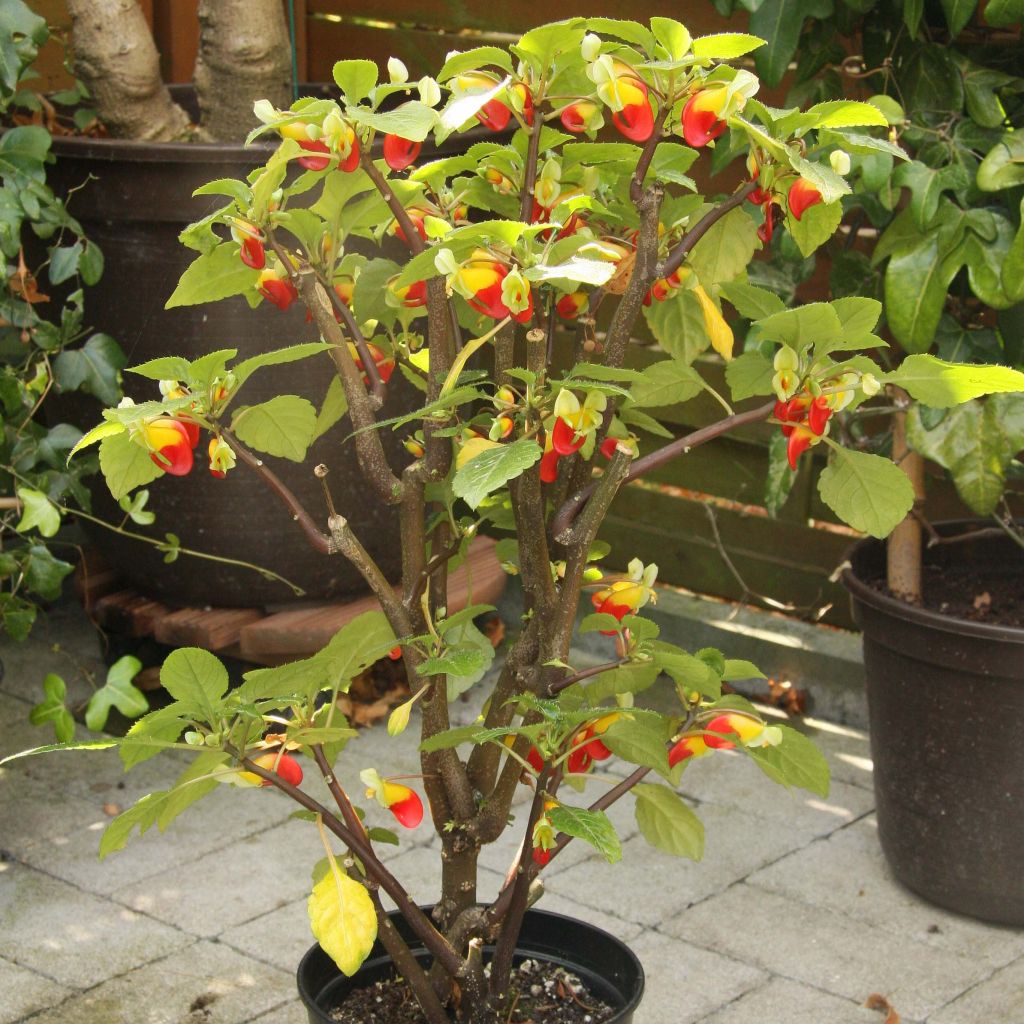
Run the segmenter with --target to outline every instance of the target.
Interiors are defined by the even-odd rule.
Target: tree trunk
[[[146,20],[136,0],[67,0],[67,8],[72,20],[72,42],[75,58],[75,71],[90,91],[100,119],[113,137],[167,142],[188,132],[190,120],[185,111],[175,104],[161,78],[158,54]]]
[[[200,136],[204,141],[240,142],[257,122],[253,112],[253,102],[266,97],[277,107],[287,107],[291,97],[291,62],[289,36],[281,0],[201,0],[198,11],[200,27],[199,49],[194,72],[194,81],[201,113]]]
[[[911,603],[920,604],[922,592],[922,534],[920,522],[912,512],[889,536],[887,546],[887,584],[893,595]],[[901,411],[894,414],[893,448],[892,453],[893,459],[910,479],[914,489],[915,511],[924,498],[924,460],[919,454],[909,449],[906,439],[906,413]]]

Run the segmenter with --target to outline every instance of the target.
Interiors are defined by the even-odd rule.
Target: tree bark
[[[291,61],[288,29],[281,0],[201,0],[198,10],[200,33],[194,79],[200,110],[200,138],[204,141],[240,142],[257,122],[253,114],[253,102],[259,99],[269,99],[276,107],[288,107],[291,97]]]
[[[66,0],[72,23],[72,39],[76,73],[90,90],[100,119],[113,137],[166,142],[179,137],[189,131],[189,116],[172,99],[161,78],[158,54],[146,20],[136,0]]]
[[[922,539],[920,522],[913,512],[892,531],[887,543],[887,584],[893,595],[911,603],[920,604],[922,593]],[[908,447],[906,439],[906,411],[900,411],[894,414],[893,446],[892,457],[908,477],[913,485],[915,498],[915,511],[924,499],[924,459]]]

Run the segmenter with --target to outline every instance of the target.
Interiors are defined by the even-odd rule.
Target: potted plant
[[[1006,393],[947,407],[942,395],[927,390],[911,395],[893,385],[885,409],[867,408],[861,423],[851,423],[854,442],[871,450],[886,447],[912,480],[918,499],[913,512],[885,542],[865,541],[855,550],[844,579],[863,630],[880,839],[895,875],[920,894],[961,912],[1005,923],[1024,924],[1024,897],[1012,882],[1021,869],[1019,835],[1007,807],[1024,798],[1024,768],[1013,724],[1024,705],[1024,623],[1019,612],[1024,536],[1013,518],[1020,510],[1018,453],[1024,448],[1024,395]],[[1020,5],[963,3],[932,10],[910,2],[873,7],[844,2],[827,18],[805,21],[778,54],[759,53],[758,69],[776,82],[796,52],[798,71],[790,102],[839,100],[854,86],[889,114],[892,141],[905,150],[852,152],[851,195],[844,200],[845,237],[826,246],[831,295],[876,295],[881,301],[890,364],[912,368],[929,352],[967,366],[988,361],[1019,368],[1024,364],[1024,239],[1020,130],[1024,122],[1024,79],[1019,75]],[[925,515],[927,465],[947,471],[964,506],[984,521],[932,527]],[[783,238],[798,276],[812,273],[805,256]]]
[[[848,128],[883,124],[878,108],[860,102],[829,103],[786,119],[756,101],[757,78],[728,64],[763,44],[745,33],[696,37],[671,18],[639,22],[575,18],[529,31],[509,51],[488,46],[450,56],[436,78],[444,92],[381,110],[392,89],[368,62],[343,61],[335,68],[343,99],[256,104],[263,133],[279,137],[271,157],[249,179],[211,183],[225,202],[185,234],[202,252],[177,285],[174,302],[210,301],[211,268],[236,264],[239,291],[254,286],[275,306],[305,305],[322,339],[243,359],[220,349],[193,361],[169,354],[133,368],[151,384],[151,400],[111,408],[75,449],[99,443],[103,470],[115,481],[187,476],[198,458],[215,477],[251,471],[296,522],[292,533],[329,559],[347,558],[382,605],[341,630],[321,652],[301,662],[253,671],[233,690],[220,660],[191,647],[172,652],[161,673],[172,703],[141,718],[124,738],[85,745],[118,748],[128,768],[168,748],[198,754],[176,785],[146,797],[110,823],[100,846],[104,856],[155,824],[162,828],[218,784],[275,788],[295,800],[324,840],[308,908],[319,945],[302,962],[299,985],[314,1022],[339,1008],[358,1020],[370,983],[382,1000],[410,990],[428,1022],[545,1019],[512,966],[521,957],[566,963],[605,1006],[594,1019],[627,1023],[640,996],[640,973],[629,952],[611,937],[532,914],[546,865],[573,841],[589,842],[611,862],[621,851],[606,809],[621,798],[634,799],[640,832],[657,848],[699,858],[703,827],[675,789],[690,762],[726,747],[750,756],[773,781],[825,793],[828,767],[813,745],[792,727],[765,724],[749,701],[722,693],[722,680],[755,676],[758,669],[710,648],[692,653],[662,640],[642,609],[656,598],[657,567],[632,561],[625,573],[601,569],[600,525],[619,487],[739,425],[771,421],[785,438],[791,464],[819,443],[830,451],[821,495],[851,526],[884,537],[914,502],[911,484],[890,459],[845,447],[829,434],[838,417],[889,382],[969,396],[1024,384],[998,367],[962,367],[924,355],[916,373],[884,369],[860,350],[876,348],[877,302],[859,297],[792,308],[744,279],[759,241],[754,209],[804,238],[829,236],[814,211],[838,204],[850,187],[829,158]],[[305,452],[316,429],[316,409],[296,394],[245,405],[249,377],[294,362],[313,374],[331,368],[348,409],[365,488],[401,515],[402,581],[392,588],[335,497],[331,465],[308,466],[322,489],[322,504],[306,508],[269,464],[275,455]],[[722,395],[723,417],[717,423],[641,455],[633,430],[658,431],[656,410],[707,387],[677,347],[642,372],[625,367],[634,322],[646,303],[677,303],[693,292],[704,342],[728,361],[733,401],[768,397],[737,409]],[[418,703],[422,774],[414,785],[362,760],[334,698],[365,665],[384,654],[404,659],[415,695],[388,720],[392,735],[405,730]],[[525,612],[500,668],[488,673],[494,652],[471,623],[480,606],[447,614],[447,571],[483,527],[502,533],[505,564],[522,579]],[[415,828],[427,812],[441,842],[439,893],[433,909],[417,908],[374,848],[397,839],[380,821]],[[729,124],[750,139],[754,177],[725,198],[696,195],[687,172]],[[523,839],[498,898],[481,906],[476,891],[477,854],[512,826]],[[417,149],[429,133],[442,138],[475,123],[518,128],[510,142],[486,142],[461,155],[417,164]],[[402,263],[341,251],[342,233],[394,233],[410,251]],[[723,296],[757,324],[760,341],[737,357],[719,305]],[[609,661],[577,671],[569,661],[576,632],[598,631],[607,638]],[[396,367],[424,393],[420,410],[389,417],[388,378]],[[633,699],[663,671],[674,680],[679,704],[667,714],[636,707]],[[480,720],[452,728],[448,701],[487,679]],[[397,472],[380,441],[385,431],[402,432],[413,462]],[[309,772],[324,779],[331,807],[301,785]],[[629,774],[603,777],[594,766],[614,756]],[[594,316],[605,303],[612,309],[608,331],[595,333]],[[606,118],[619,141],[593,138]],[[371,144],[383,134],[385,160],[373,160]],[[517,795],[526,792],[525,812],[510,818]],[[576,622],[582,595],[594,611]],[[399,908],[384,913],[382,892]]]

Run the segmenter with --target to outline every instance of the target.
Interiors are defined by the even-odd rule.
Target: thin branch
[[[548,695],[552,697],[573,685],[586,679],[623,666],[630,663],[630,659],[624,658],[612,662],[604,663],[586,668],[560,680],[555,681],[548,686]]]
[[[524,172],[523,184],[521,193],[520,220],[525,223],[530,223],[533,207],[539,150],[539,142],[543,127],[543,121],[538,117],[531,130]]]
[[[631,469],[632,453],[626,446],[617,445],[610,462],[602,476],[588,487],[588,500],[582,512],[568,521],[562,528],[554,524],[553,532],[556,540],[565,546],[576,545],[589,549],[621,484],[632,477]]]
[[[228,429],[220,427],[220,433],[240,461],[258,474],[266,485],[289,511],[293,519],[302,529],[310,543],[318,551],[325,554],[330,551],[330,537],[319,528],[315,521],[302,503],[287,486],[260,458],[248,451]]]
[[[630,197],[634,204],[639,205],[643,195],[643,183],[652,160],[657,146],[661,140],[665,118],[668,112],[668,108],[664,109],[659,108],[654,117],[654,127],[650,137],[646,140],[630,183]]]
[[[414,255],[424,251],[425,245],[404,207],[390,186],[386,178],[375,164],[368,148],[363,148],[361,156],[361,164],[364,170],[386,203],[405,236],[407,244]]]
[[[390,624],[398,636],[409,636],[413,631],[411,618],[394,589],[375,562],[360,542],[343,516],[332,516],[327,523],[331,533],[331,550],[341,552],[356,568],[378,600]]]
[[[774,408],[774,401],[742,413],[738,413],[692,432],[651,453],[634,460],[622,483],[627,483],[636,479],[700,445],[721,436],[738,427],[757,422],[769,418]],[[558,511],[553,520],[553,532],[557,537],[569,529],[580,510],[587,504],[599,482],[590,484],[567,500]]]
[[[681,264],[700,239],[723,217],[741,204],[758,186],[755,180],[746,183],[726,201],[711,210],[690,230],[686,234],[670,253],[664,262],[658,266],[656,273],[658,279],[671,275]]]
[[[350,308],[337,294],[331,284],[318,274],[318,279],[336,311],[341,317],[359,353],[363,367],[363,371],[369,382],[370,391],[376,408],[380,408],[386,399],[387,386],[381,377],[376,363],[369,351],[368,345]]]

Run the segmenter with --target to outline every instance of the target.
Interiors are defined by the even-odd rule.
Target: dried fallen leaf
[[[105,815],[109,817],[116,817],[121,813],[122,809],[119,804],[110,802],[112,803],[104,803],[102,806],[102,810]]]
[[[483,633],[491,643],[493,647],[498,648],[504,640],[506,631],[503,620],[498,615],[494,615],[485,621],[482,627]]]
[[[867,999],[864,1004],[865,1008],[887,1013],[884,1024],[900,1024],[900,1016],[885,996],[877,993],[873,993]]]
[[[18,265],[15,274],[8,278],[8,285],[11,292],[29,303],[40,303],[50,301],[48,296],[38,291],[37,283],[35,278],[26,265],[24,258],[23,250],[19,250]]]
[[[991,595],[987,591],[979,594],[974,597],[973,604],[975,610],[984,612],[990,608],[992,601]]]

